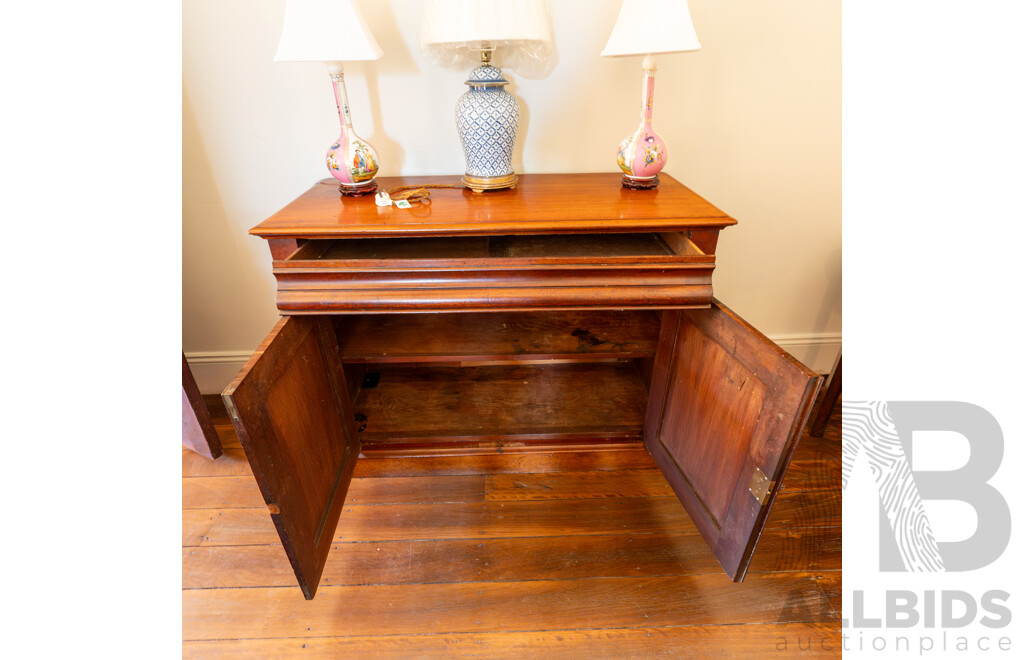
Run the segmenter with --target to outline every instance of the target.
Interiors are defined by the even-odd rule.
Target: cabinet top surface
[[[374,196],[342,197],[333,178],[321,181],[269,218],[250,230],[251,234],[267,238],[351,238],[360,237],[562,233],[616,231],[655,231],[660,229],[718,227],[733,225],[737,222],[669,175],[661,174],[661,184],[654,190],[631,190],[621,187],[619,173],[594,173],[590,174],[539,174],[521,175],[517,188],[477,193],[464,189],[432,189],[429,204],[415,204],[409,209],[376,206]],[[459,184],[460,176],[438,176],[378,177],[378,184],[381,191],[408,185]]]

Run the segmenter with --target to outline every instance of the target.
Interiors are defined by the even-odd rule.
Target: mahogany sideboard
[[[369,455],[588,449],[644,444],[729,577],[741,581],[822,379],[713,298],[711,281],[719,232],[737,222],[668,175],[654,191],[621,188],[618,174],[523,175],[517,188],[477,194],[465,189],[435,189],[428,203],[405,209],[376,206],[374,197],[341,197],[333,180],[321,182],[249,232],[269,241],[281,318],[222,396],[305,598],[314,597],[357,460]],[[456,176],[380,178],[382,190],[404,185],[458,183]]]

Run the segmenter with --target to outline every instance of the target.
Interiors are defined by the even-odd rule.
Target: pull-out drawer
[[[284,259],[275,260],[273,271],[278,283],[277,308],[288,314],[375,311],[391,312],[596,309],[600,308],[661,309],[706,308],[712,301],[711,275],[716,261],[683,232],[623,233],[435,237],[429,238],[373,238],[309,240]]]

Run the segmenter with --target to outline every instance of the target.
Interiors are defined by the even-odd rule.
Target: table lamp
[[[656,70],[654,55],[660,53],[695,51],[701,48],[694,29],[686,0],[624,0],[612,32],[601,54],[607,56],[645,55],[642,65],[643,75],[641,114],[639,128],[618,145],[617,162],[623,173],[622,186],[634,189],[653,189],[659,184],[658,174],[667,163],[667,148],[664,141],[652,129],[654,82]]]
[[[378,155],[370,144],[356,135],[353,129],[345,85],[343,61],[376,60],[381,56],[382,51],[367,26],[361,13],[351,0],[287,0],[284,23],[275,61],[319,61],[325,63],[333,85],[341,129],[340,136],[328,150],[326,157],[328,170],[339,183],[339,191],[344,195],[362,195],[376,192],[377,184],[374,179],[379,167]]]
[[[461,183],[475,192],[514,187],[519,182],[511,162],[519,125],[520,107],[517,99],[504,88],[508,83],[501,70],[490,62],[495,51],[510,63],[513,58],[538,59],[546,57],[552,38],[546,0],[426,0],[420,27],[420,48],[435,59],[454,64],[459,61],[458,52],[480,51],[479,66],[473,69],[465,83],[469,87],[456,104],[456,124],[466,159],[466,170]]]

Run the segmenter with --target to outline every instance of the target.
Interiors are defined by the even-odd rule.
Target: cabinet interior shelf
[[[608,310],[547,313],[490,313],[383,315],[342,315],[334,318],[340,354],[357,392],[353,405],[364,453],[436,451],[460,451],[618,444],[640,443],[648,388],[637,361],[650,362],[656,349],[661,319],[657,312]]]
[[[507,449],[554,445],[639,444],[648,391],[633,361],[557,364],[497,365],[470,367],[414,367],[406,365],[382,365],[373,372],[380,380],[374,387],[360,389],[353,406],[364,453],[410,451],[431,447],[434,453],[452,449]]]

